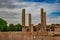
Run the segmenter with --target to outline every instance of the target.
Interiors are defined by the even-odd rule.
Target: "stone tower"
[[[41,24],[42,30],[45,30],[46,26],[46,11],[45,13],[42,7],[41,9]]]
[[[25,9],[22,9],[22,31],[26,30],[25,29]]]
[[[29,14],[28,17],[29,27],[29,31],[31,31],[31,14]]]

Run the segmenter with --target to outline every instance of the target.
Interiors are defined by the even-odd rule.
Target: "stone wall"
[[[40,32],[38,35],[35,31],[35,33],[25,32],[0,32],[0,40],[59,40],[60,38],[60,37],[46,36],[48,35],[43,36],[45,35],[40,35]]]

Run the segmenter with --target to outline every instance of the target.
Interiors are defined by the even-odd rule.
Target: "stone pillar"
[[[41,32],[43,29],[43,8],[41,8]]]
[[[43,8],[41,8],[41,24],[42,30],[45,30],[46,26],[46,12],[43,11]]]
[[[31,14],[29,14],[28,18],[29,22],[28,20],[29,24],[29,31],[31,31]]]
[[[46,12],[42,12],[44,13],[43,16],[43,26],[46,30]]]
[[[43,8],[41,8],[41,24],[43,24]]]
[[[25,29],[25,9],[22,9],[22,31],[26,30]]]

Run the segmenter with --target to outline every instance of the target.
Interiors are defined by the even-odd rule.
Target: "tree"
[[[0,31],[7,31],[7,23],[4,19],[0,18]]]
[[[8,31],[14,31],[14,24],[9,24]]]
[[[15,25],[14,30],[15,31],[22,31],[22,26],[20,24],[16,24],[18,25]]]

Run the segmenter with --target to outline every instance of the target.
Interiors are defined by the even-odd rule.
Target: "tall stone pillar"
[[[29,14],[28,18],[29,22],[28,20],[29,24],[29,31],[31,31],[31,14]]]
[[[41,26],[43,26],[43,8],[41,8]]]
[[[25,9],[22,9],[22,31],[26,30],[25,29]]]
[[[42,7],[41,9],[41,24],[42,30],[45,30],[46,26],[46,11],[45,13]]]
[[[41,30],[43,30],[43,8],[41,8]]]
[[[43,25],[46,30],[46,12],[43,12]]]

